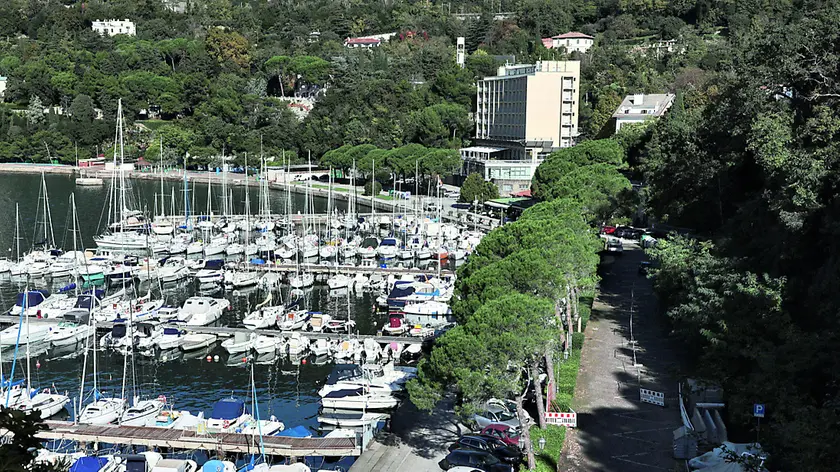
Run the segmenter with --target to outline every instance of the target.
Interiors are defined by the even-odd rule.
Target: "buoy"
[[[37,360],[36,363],[36,369],[40,369],[41,365],[39,360]]]
[[[243,363],[246,363],[247,361],[247,357],[243,357],[242,360]]]
[[[212,360],[212,356],[209,356],[209,354],[206,358],[207,362],[211,362]]]
[[[219,355],[215,355],[213,359],[214,359],[215,362],[219,362],[220,358],[220,356]]]
[[[302,364],[305,365],[307,364],[307,359],[302,359]]]

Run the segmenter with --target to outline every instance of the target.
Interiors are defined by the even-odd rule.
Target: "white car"
[[[621,240],[617,238],[608,238],[605,245],[607,252],[615,253],[619,254],[623,253],[623,245]]]

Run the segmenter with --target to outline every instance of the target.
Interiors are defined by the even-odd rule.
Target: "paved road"
[[[457,421],[454,412],[454,398],[451,394],[431,413],[420,412],[410,402],[406,402],[393,414],[391,428],[392,432],[377,440],[351,467],[350,472],[375,472],[388,471],[427,472],[440,472],[438,462],[448,454],[447,447],[459,437],[470,430]]]
[[[642,472],[675,470],[676,461],[672,457],[672,431],[680,426],[676,379],[678,367],[672,346],[655,318],[656,301],[650,281],[638,274],[638,264],[645,256],[635,243],[626,243],[624,255],[613,258],[606,255],[601,268],[602,282],[587,329],[575,400],[579,428],[568,435],[559,470]],[[639,402],[639,384],[644,388],[666,393],[666,408]],[[637,342],[635,358],[640,367],[635,367],[630,330],[631,309],[633,314],[633,337]]]

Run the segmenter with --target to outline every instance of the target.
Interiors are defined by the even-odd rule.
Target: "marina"
[[[456,269],[480,239],[482,233],[445,222],[439,210],[392,206],[391,213],[358,212],[361,200],[315,197],[315,190],[272,192],[267,182],[235,187],[224,173],[206,178],[211,184],[160,179],[134,181],[116,171],[99,186],[60,175],[17,175],[32,182],[36,195],[0,212],[0,236],[12,241],[9,260],[0,263],[0,301],[9,311],[0,317],[0,364],[15,386],[2,390],[8,404],[52,417],[38,438],[83,452],[114,453],[143,450],[176,454],[200,452],[239,463],[253,453],[287,462],[321,456],[332,461],[360,456],[376,431],[386,427],[391,413],[405,400],[405,383],[416,374],[413,366],[436,337],[454,324],[448,306]],[[228,403],[238,405],[234,414],[223,409]]]

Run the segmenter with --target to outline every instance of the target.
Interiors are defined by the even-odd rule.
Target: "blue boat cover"
[[[328,393],[324,398],[339,398],[351,396],[356,396],[364,394],[364,389],[361,387],[354,389],[346,389],[336,390]]]
[[[222,461],[218,460],[210,460],[205,462],[202,468],[202,472],[223,472],[225,469],[225,465]]]
[[[97,472],[101,469],[108,463],[108,459],[104,457],[80,457],[70,468],[70,472]]]
[[[214,260],[209,260],[205,261],[204,268],[205,269],[212,270],[216,270],[221,269],[224,265],[224,260],[220,259],[216,259]]]
[[[286,437],[303,438],[307,438],[312,437],[312,433],[304,426],[299,425],[282,431],[275,434],[275,436]]]
[[[397,242],[395,238],[386,238],[381,241],[380,246],[396,246]]]
[[[243,400],[233,398],[229,398],[218,401],[214,406],[210,418],[214,419],[229,420],[235,419],[241,416],[245,411],[245,405]]]
[[[16,301],[16,306],[24,306],[24,296],[27,295],[26,306],[31,307],[37,306],[50,296],[50,292],[46,290],[40,289],[42,290],[35,290],[27,292],[24,292],[17,294]]]
[[[93,310],[96,304],[101,298],[102,291],[97,291],[96,295],[87,294],[78,296],[75,304],[73,308],[80,308],[88,310]]]
[[[76,288],[76,284],[75,283],[71,283],[59,289],[59,293],[63,293],[74,290]]]
[[[175,328],[164,328],[163,333],[165,335],[179,335],[180,333],[179,329]]]
[[[259,258],[252,258],[250,261],[251,264],[258,265],[263,265],[267,262],[263,259]]]

